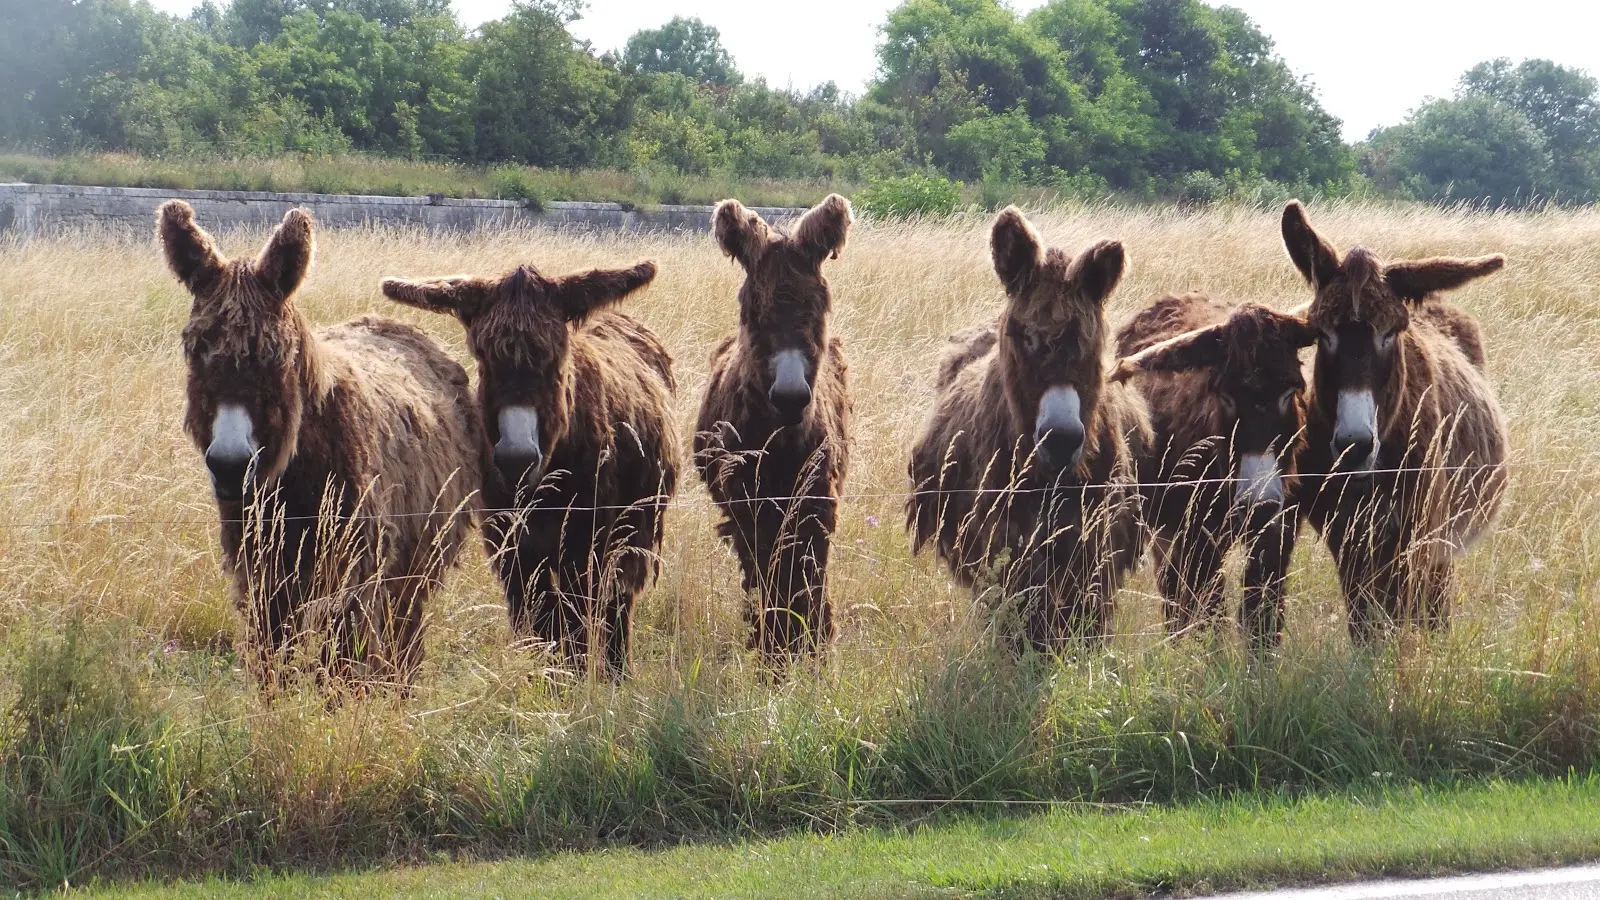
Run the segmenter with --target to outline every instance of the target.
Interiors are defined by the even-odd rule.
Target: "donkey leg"
[[[1296,523],[1279,514],[1263,527],[1251,530],[1246,537],[1247,553],[1244,576],[1244,588],[1240,611],[1240,623],[1253,651],[1274,650],[1281,644],[1284,629],[1285,607],[1284,591],[1288,565],[1292,555],[1296,538]]]
[[[1177,535],[1166,547],[1160,575],[1160,584],[1167,613],[1167,629],[1173,635],[1188,633],[1210,622],[1220,609],[1223,599],[1223,564],[1225,549],[1210,534]]]

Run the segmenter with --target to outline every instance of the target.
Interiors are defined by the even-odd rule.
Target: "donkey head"
[[[1005,377],[1007,399],[1015,421],[1031,435],[1039,461],[1056,470],[1075,468],[1083,458],[1094,433],[1088,426],[1096,412],[1103,384],[1102,351],[1106,330],[1104,304],[1125,271],[1126,256],[1121,242],[1108,240],[1095,243],[1074,259],[1058,249],[1044,250],[1038,233],[1014,206],[1001,211],[992,228],[991,247],[995,268],[1009,299],[1001,318],[999,358]]]
[[[573,379],[570,361],[570,330],[581,326],[588,316],[615,303],[651,282],[658,271],[654,262],[642,262],[628,269],[589,271],[557,278],[545,277],[529,264],[497,277],[455,276],[416,281],[388,278],[382,282],[383,294],[396,302],[457,317],[466,330],[468,347],[478,364],[480,404],[493,453],[494,464],[509,485],[537,485],[555,445],[566,435],[573,401]]]
[[[1335,402],[1332,448],[1337,471],[1368,472],[1377,466],[1380,436],[1388,424],[1379,417],[1393,415],[1395,388],[1401,377],[1400,335],[1410,326],[1410,311],[1434,293],[1453,289],[1503,268],[1505,258],[1499,254],[1475,258],[1438,258],[1385,264],[1363,247],[1352,248],[1343,259],[1314,231],[1300,201],[1291,201],[1285,208],[1282,221],[1283,240],[1291,259],[1316,293],[1306,318],[1320,336],[1314,375],[1319,403]]]
[[[1162,341],[1120,361],[1111,378],[1119,382],[1138,372],[1207,372],[1210,392],[1218,399],[1224,421],[1220,423],[1224,433],[1231,435],[1230,457],[1236,480],[1235,503],[1249,508],[1261,503],[1282,504],[1284,497],[1283,472],[1291,466],[1304,424],[1303,391],[1305,386],[1298,351],[1316,342],[1316,331],[1303,319],[1248,302],[1233,311],[1226,321]]]
[[[314,251],[311,215],[300,209],[289,210],[256,259],[228,260],[219,253],[211,237],[195,224],[193,208],[179,200],[164,203],[158,214],[158,231],[170,268],[193,296],[190,319],[182,333],[188,371],[185,429],[203,452],[217,499],[240,502],[250,484],[262,483],[281,474],[295,452],[305,406],[324,394],[307,326],[294,305],[293,296],[308,271]]]
[[[825,259],[836,258],[844,246],[853,217],[848,199],[832,193],[799,220],[788,235],[773,230],[759,215],[731,199],[718,204],[713,216],[714,234],[723,251],[743,267],[747,276],[738,296],[740,305],[740,336],[759,372],[774,419],[781,426],[799,425],[809,409],[819,361],[827,345],[827,316],[831,304],[828,284],[820,270]]]

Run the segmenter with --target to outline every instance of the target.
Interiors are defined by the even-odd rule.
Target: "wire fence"
[[[536,498],[526,505],[513,507],[464,507],[459,510],[440,509],[374,513],[345,513],[334,517],[344,521],[431,517],[463,512],[481,516],[514,515],[532,510],[558,512],[620,512],[652,505],[664,509],[700,509],[721,505],[778,503],[784,505],[817,501],[844,503],[891,500],[907,501],[914,497],[931,498],[992,495],[1019,496],[1114,490],[1194,489],[1215,486],[1252,484],[1251,479],[1228,476],[1157,481],[1121,480],[1060,484],[1038,487],[931,488],[859,493],[778,495],[716,500],[708,496],[692,498],[671,495],[643,498],[630,504],[586,505],[541,502]],[[149,519],[114,513],[102,513],[79,520],[56,520],[25,522],[0,522],[0,530],[41,530],[128,525],[181,527],[212,525],[220,520],[214,517]],[[1479,465],[1424,466],[1381,468],[1349,473],[1285,473],[1285,478],[1349,480],[1381,476],[1484,473],[1521,467],[1509,462],[1497,466]],[[305,515],[273,515],[274,519],[284,521],[311,521],[325,518],[319,514]],[[1593,473],[1574,469],[1553,470],[1540,466],[1546,474],[1562,477]]]

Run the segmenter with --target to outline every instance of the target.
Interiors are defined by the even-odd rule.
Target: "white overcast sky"
[[[1227,4],[1243,9],[1276,41],[1278,51],[1296,72],[1312,77],[1328,110],[1343,120],[1346,139],[1361,139],[1374,127],[1398,122],[1426,96],[1449,96],[1460,74],[1478,61],[1503,56],[1518,60],[1540,56],[1600,74],[1600,4],[1591,0],[1509,0],[1234,0]],[[805,88],[830,80],[855,93],[874,72],[877,30],[898,0],[792,0],[755,4],[747,0],[589,0],[589,9],[572,30],[600,50],[620,48],[634,31],[658,25],[675,15],[696,16],[717,27],[740,69],[777,85]],[[458,16],[468,27],[506,14],[511,0],[454,0]],[[180,13],[193,7],[196,0],[152,0],[157,7]],[[1011,0],[1012,7],[1025,12],[1044,0]]]

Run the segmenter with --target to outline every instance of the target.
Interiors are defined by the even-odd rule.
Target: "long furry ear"
[[[422,280],[387,278],[381,282],[382,293],[390,300],[423,310],[457,316],[466,324],[479,314],[497,284],[495,280],[462,275]]]
[[[1328,283],[1338,274],[1340,265],[1338,255],[1330,245],[1320,237],[1312,227],[1300,200],[1291,200],[1283,211],[1281,229],[1285,247],[1292,261],[1305,279],[1314,288],[1319,288]]]
[[[736,199],[728,199],[719,203],[713,214],[713,233],[724,253],[738,262],[748,270],[752,267],[761,250],[772,240],[772,231],[765,221],[756,213],[747,209]]]
[[[1287,314],[1274,312],[1273,317],[1279,324],[1283,334],[1290,344],[1298,349],[1311,346],[1317,342],[1319,334],[1317,329],[1311,326],[1302,315]]]
[[[1122,242],[1115,240],[1104,240],[1094,244],[1074,259],[1068,268],[1066,275],[1067,282],[1075,284],[1086,297],[1098,304],[1103,304],[1118,284],[1126,269],[1127,255]]]
[[[161,205],[157,218],[157,233],[164,250],[169,267],[179,280],[192,292],[197,292],[220,275],[227,261],[218,253],[212,238],[195,223],[193,208],[184,201],[173,199]]]
[[[1436,258],[1395,263],[1387,266],[1384,271],[1384,279],[1397,296],[1410,301],[1419,301],[1431,293],[1452,290],[1478,278],[1497,272],[1506,264],[1504,255],[1496,254],[1477,258]]]
[[[1218,365],[1223,361],[1223,323],[1182,334],[1155,344],[1135,354],[1121,359],[1109,377],[1112,382],[1122,382],[1139,372],[1176,372]]]
[[[846,242],[847,235],[853,221],[853,212],[850,202],[844,197],[835,193],[829,195],[820,203],[807,212],[794,227],[791,240],[807,258],[819,265],[827,258],[837,259]]]
[[[311,216],[306,210],[295,208],[287,212],[252,265],[252,269],[259,278],[285,298],[293,294],[302,282],[310,267],[315,247]]]
[[[1009,206],[999,213],[991,228],[991,250],[995,271],[1009,295],[1014,296],[1038,269],[1042,255],[1041,237],[1017,207]]]
[[[568,321],[579,322],[594,312],[614,304],[647,285],[657,276],[658,268],[654,261],[645,261],[626,269],[608,270],[597,269],[556,279],[553,286],[553,295]]]

